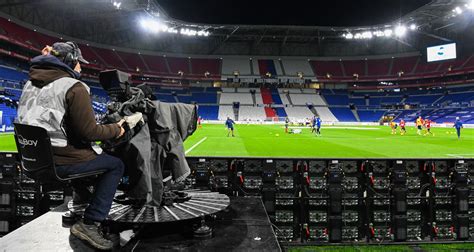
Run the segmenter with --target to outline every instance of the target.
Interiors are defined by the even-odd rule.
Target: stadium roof
[[[175,1],[133,0],[128,1],[94,0],[62,0],[38,0],[34,1],[16,0],[4,0],[0,5],[0,15],[25,22],[57,33],[79,39],[112,46],[181,54],[244,55],[303,56],[342,56],[386,54],[418,51],[422,52],[426,46],[456,41],[460,50],[473,50],[474,35],[465,31],[473,30],[474,10],[461,13],[454,11],[457,7],[471,4],[471,0],[433,0],[421,6],[413,4],[399,18],[395,15],[393,20],[374,21],[374,24],[362,26],[333,26],[329,25],[317,26],[306,23],[302,25],[258,25],[240,24],[205,23],[191,23],[194,19],[181,20],[182,16],[174,16],[176,12],[180,12],[179,4],[174,8],[169,8]],[[417,26],[404,37],[377,38],[356,40],[343,38],[344,34],[370,33],[387,29],[395,30],[399,25],[408,26],[413,25]],[[162,32],[148,33],[139,26],[144,18],[152,18],[164,23],[170,32]],[[182,28],[186,32],[195,30],[209,32],[210,36],[182,36]],[[272,9],[279,9],[283,16],[292,10],[283,5],[274,5]],[[341,5],[341,13],[345,13],[349,7]],[[244,12],[237,15],[244,19],[249,15]],[[363,20],[378,20],[369,15]],[[250,4],[249,9],[258,7]],[[224,9],[219,15],[226,15]],[[192,11],[200,13],[199,8]],[[326,16],[325,10],[319,11]],[[208,11],[201,15],[209,15]],[[360,1],[365,4],[370,1]],[[227,12],[235,11],[230,8]],[[186,9],[185,14],[191,11]]]
[[[159,0],[159,5],[165,10],[168,15],[181,20],[189,22],[215,24],[275,25],[328,26],[357,26],[376,25],[394,21],[400,17],[430,2],[430,0],[398,0],[394,1],[352,0],[310,1],[304,0],[282,1],[280,2],[272,0],[228,0],[224,1],[208,0],[181,0],[177,1],[173,0]]]

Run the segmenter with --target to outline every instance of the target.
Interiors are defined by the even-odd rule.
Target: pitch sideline
[[[192,146],[192,147],[185,151],[185,154],[187,154],[200,144],[208,138],[206,137],[205,137],[198,142]]]

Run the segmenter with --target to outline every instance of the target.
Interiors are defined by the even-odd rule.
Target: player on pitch
[[[321,136],[321,130],[320,132],[322,121],[319,117],[318,117],[314,119],[314,124],[313,128],[317,129],[316,130],[316,132],[317,136]]]
[[[228,130],[227,138],[228,136],[229,138],[229,134],[232,133],[232,137],[235,137],[234,132],[234,126],[235,122],[231,119],[229,118],[231,117],[227,117],[227,119],[225,123],[226,127]]]
[[[405,121],[402,119],[400,122],[400,135],[402,135],[406,134]]]
[[[431,120],[427,119],[424,120],[424,124],[426,131],[425,135],[424,133],[425,136],[429,134],[433,136],[435,135],[431,132]]]
[[[392,120],[390,123],[391,132],[392,136],[394,134],[396,134],[397,124]]]
[[[462,122],[461,122],[459,117],[456,117],[456,121],[453,126],[454,127],[456,128],[457,136],[458,136],[458,140],[460,139],[461,131],[461,130],[463,127],[463,126]]]
[[[419,116],[416,120],[417,134],[420,135],[421,135],[421,131],[423,126],[423,120],[421,116]]]

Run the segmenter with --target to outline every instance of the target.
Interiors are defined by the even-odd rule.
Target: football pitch
[[[318,137],[312,133],[310,128],[302,127],[292,127],[301,130],[301,134],[285,134],[283,125],[256,125],[238,124],[235,128],[235,137],[227,137],[227,131],[223,125],[205,124],[184,142],[187,156],[240,157],[262,157],[285,158],[297,157],[314,158],[474,158],[474,129],[462,129],[461,139],[458,140],[454,128],[432,128],[434,135],[418,136],[414,127],[407,127],[407,134],[401,136],[400,134],[392,135],[388,126],[322,126],[322,136]],[[11,134],[1,134],[0,139],[0,151],[16,151],[15,143]]]
[[[205,124],[186,140],[185,145],[188,156],[254,157],[272,157],[341,158],[474,158],[474,129],[462,129],[461,140],[458,139],[454,128],[431,128],[434,135],[418,136],[414,127],[407,127],[407,134],[401,136],[398,130],[396,135],[392,135],[389,126],[322,126],[322,137],[317,137],[308,127],[293,127],[302,129],[301,134],[285,134],[283,125],[251,125],[241,124],[235,126],[235,137],[227,137],[227,131],[223,125]]]

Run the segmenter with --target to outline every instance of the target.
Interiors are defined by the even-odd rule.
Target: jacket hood
[[[36,57],[31,60],[31,66],[29,74],[31,80],[33,85],[40,88],[60,78],[65,77],[69,77],[77,79],[81,78],[80,77],[80,73],[76,72],[67,65],[62,62],[54,56],[50,55],[42,55]]]

